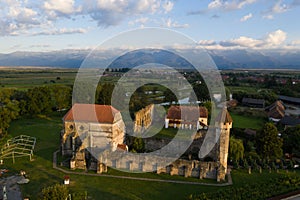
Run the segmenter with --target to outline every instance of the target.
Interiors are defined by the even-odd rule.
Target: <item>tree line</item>
[[[11,121],[21,116],[28,115],[32,116],[33,115],[43,114],[47,114],[55,110],[61,110],[67,108],[71,105],[71,100],[72,88],[68,86],[53,85],[55,86],[48,86],[36,87],[25,91],[21,90],[11,89],[0,89],[0,134],[6,134],[8,128]]]
[[[292,158],[295,157],[300,157],[300,126],[292,127],[287,128],[279,132],[276,126],[272,123],[269,122],[265,124],[261,130],[257,131],[256,135],[245,135],[244,131],[234,128],[231,132],[230,142],[229,149],[229,163],[235,168],[239,168],[241,167],[247,169],[250,167],[255,170],[265,169],[274,170],[279,168],[284,169],[286,168],[293,169],[295,162]],[[291,159],[285,159],[285,154],[289,155]]]

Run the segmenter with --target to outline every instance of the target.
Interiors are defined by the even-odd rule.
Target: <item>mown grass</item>
[[[37,138],[37,142],[34,154],[34,160],[29,162],[29,157],[17,158],[15,164],[12,163],[12,159],[6,159],[1,167],[9,169],[11,173],[18,173],[21,169],[26,171],[31,182],[22,186],[22,191],[24,195],[30,197],[30,199],[37,199],[39,193],[44,187],[58,183],[62,183],[65,174],[52,168],[52,157],[55,150],[59,149],[60,139],[59,135],[62,128],[61,114],[55,114],[54,116],[30,119],[25,118],[12,122],[9,132],[10,135],[15,136],[22,134],[29,135]],[[202,191],[213,190],[214,187],[169,183],[151,182],[132,180],[103,177],[96,177],[70,174],[71,180],[70,190],[73,192],[77,191],[82,192],[87,191],[89,199],[175,199],[173,198],[183,199],[189,194],[199,190]],[[140,176],[142,177],[164,179],[183,180],[183,177],[170,176],[162,174],[161,175],[148,173]],[[130,174],[123,172],[116,171],[111,169],[108,174],[132,176],[139,176],[139,174]],[[211,180],[206,180],[203,182],[215,182]],[[193,179],[197,182],[201,180]],[[190,182],[190,179],[185,180]]]
[[[254,172],[250,175],[244,170],[233,170],[233,177],[234,185],[224,187],[197,185],[180,184],[172,183],[153,182],[137,180],[132,180],[99,176],[91,176],[70,174],[71,184],[68,186],[71,192],[87,192],[89,199],[144,199],[148,200],[155,199],[185,199],[191,194],[198,194],[204,192],[208,192],[212,193],[218,191],[231,187],[238,187],[248,182],[257,182],[258,185],[262,182],[270,181],[279,175],[275,172],[271,173],[265,172],[261,174]],[[47,117],[37,118],[24,118],[13,122],[9,130],[10,136],[16,136],[22,134],[29,135],[37,138],[37,142],[35,150],[34,160],[30,162],[28,157],[21,158],[17,158],[14,165],[11,159],[5,160],[1,168],[6,168],[10,170],[10,174],[18,173],[21,169],[25,170],[29,177],[30,181],[29,183],[21,186],[23,194],[33,200],[37,199],[40,192],[44,187],[63,182],[63,178],[65,174],[52,168],[52,160],[53,152],[59,149],[60,139],[60,131],[62,128],[62,122],[61,120],[62,114],[58,113]],[[163,179],[194,181],[198,182],[199,180],[190,178],[186,179],[183,177],[149,173],[143,174],[130,174],[110,169],[108,174],[123,176],[139,177]],[[213,180],[205,180],[201,182],[211,183],[216,182]],[[281,173],[286,173],[282,171]]]
[[[265,118],[261,117],[253,116],[247,116],[235,113],[230,113],[231,116],[233,120],[233,127],[236,128],[248,128],[257,130],[261,129],[266,122]]]

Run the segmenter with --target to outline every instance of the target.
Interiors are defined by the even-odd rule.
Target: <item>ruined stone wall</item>
[[[97,170],[98,173],[102,173],[107,171],[107,167],[111,167],[130,172],[147,172],[151,171],[155,172],[159,174],[164,173],[171,175],[177,175],[187,177],[205,178],[216,179],[217,177],[217,171],[218,167],[216,162],[204,162],[196,160],[189,160],[179,159],[171,163],[172,158],[157,156],[153,156],[149,157],[140,155],[137,159],[132,159],[132,157],[129,153],[125,152],[123,153],[117,152],[115,153],[111,153],[106,158],[104,154],[99,160]],[[169,158],[171,164],[165,166],[161,166],[161,163],[167,162]]]
[[[153,113],[154,106],[155,105],[151,104],[137,112],[136,111],[135,115],[134,132],[136,133],[140,133],[147,129],[151,126]]]

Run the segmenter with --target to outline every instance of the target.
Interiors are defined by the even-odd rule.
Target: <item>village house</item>
[[[300,105],[300,98],[286,96],[280,95],[278,96],[279,100],[280,100],[286,103],[288,103],[294,105]]]
[[[273,104],[269,106],[265,109],[267,113],[269,120],[273,122],[277,122],[276,123],[280,121],[285,115],[285,108],[282,102],[278,100],[279,101],[274,102]]]
[[[242,104],[245,106],[257,108],[264,108],[265,106],[265,101],[264,99],[260,99],[248,98],[244,97],[242,100]]]
[[[285,127],[285,129],[289,127],[295,127],[299,125],[300,125],[300,119],[292,116],[286,116],[282,118],[279,122],[279,123]]]
[[[198,129],[196,130],[203,129],[207,129],[208,125],[208,112],[206,108],[205,107],[185,106],[171,106],[168,111],[165,121],[165,128],[174,127],[172,128],[193,129]],[[195,120],[195,116],[199,116],[199,118]]]

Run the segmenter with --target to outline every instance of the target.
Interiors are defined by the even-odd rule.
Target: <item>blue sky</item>
[[[178,31],[192,38],[201,46],[208,49],[232,49],[236,48],[259,49],[284,49],[289,50],[300,49],[300,0],[183,0],[46,0],[42,1],[26,0],[0,0],[0,53],[6,53],[18,51],[48,51],[70,49],[89,49],[95,47],[107,39],[121,32],[142,27],[161,27]]]

